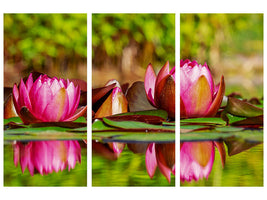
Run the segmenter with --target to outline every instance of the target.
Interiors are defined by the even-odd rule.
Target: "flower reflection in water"
[[[225,151],[224,146],[222,142],[205,141],[203,142],[185,142],[181,143],[180,150],[180,178],[182,182],[187,181],[189,182],[193,180],[198,181],[198,180],[203,178],[204,176],[207,180],[212,168],[214,162],[215,152],[215,145],[219,151],[221,157],[222,165],[224,168],[225,158]]]
[[[156,143],[127,143],[128,149],[135,154],[145,154],[145,158],[146,170],[150,178],[152,179],[155,173],[157,166],[161,173],[165,176],[170,184],[171,178],[171,173],[175,174],[175,143],[158,144]],[[109,143],[103,143],[95,141],[92,141],[93,152],[107,159],[112,160],[117,160],[121,154],[124,147],[126,143],[115,143],[117,142]],[[121,148],[119,152],[114,149],[114,145],[117,145],[120,144],[117,148]]]
[[[24,172],[27,167],[32,177],[36,171],[42,175],[45,174],[52,173],[53,171],[58,172],[59,170],[63,170],[68,167],[68,170],[75,168],[76,162],[81,162],[81,149],[80,145],[78,141],[32,141],[27,143],[21,142],[16,142],[14,145],[14,163],[16,167],[20,161],[22,173]]]
[[[175,145],[174,143],[166,144],[158,144],[152,143],[148,145],[146,153],[146,165],[147,171],[150,177],[153,178],[157,165],[161,172],[167,179],[170,184],[171,178],[171,174],[172,172],[175,176]]]

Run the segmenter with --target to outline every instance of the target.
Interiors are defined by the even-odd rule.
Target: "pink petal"
[[[214,85],[213,81],[212,76],[208,67],[206,64],[202,66],[203,65],[197,65],[199,64],[195,61],[191,62],[190,61],[188,62],[180,62],[185,64],[181,65],[180,66],[180,91],[181,95],[186,92],[187,92],[188,88],[191,88],[199,78],[201,76],[205,76],[207,80],[210,87],[210,89],[213,93],[214,89]]]
[[[225,87],[224,78],[222,75],[219,88],[217,93],[216,94],[216,95],[210,107],[209,108],[209,109],[205,115],[206,117],[210,117],[215,116],[218,110],[219,109],[222,102],[225,91]]]
[[[80,99],[80,86],[75,87],[73,83],[70,83],[69,87],[68,86],[67,90],[69,101],[69,111],[67,115],[67,117],[71,117],[75,112],[77,109],[79,105]],[[73,85],[73,89],[72,87]],[[68,88],[70,87],[70,89]]]
[[[146,70],[145,77],[145,79],[144,84],[147,97],[150,103],[155,106],[154,97],[155,90],[156,76],[155,72],[151,64],[149,64]]]
[[[212,168],[215,154],[214,147],[212,144],[212,142],[184,142],[180,150],[180,179],[183,181],[189,181],[193,180],[193,179],[197,181],[203,177],[208,178]],[[208,144],[207,148],[212,150],[209,152],[209,156],[210,154],[208,161],[207,158],[206,151],[204,151],[204,153],[202,148],[205,148],[205,144]],[[202,143],[202,145],[198,147],[197,143]],[[198,157],[196,157],[196,152],[200,152],[198,153]],[[212,145],[210,149],[209,145]],[[205,157],[203,159],[201,155]]]
[[[77,96],[75,87],[73,83],[71,82],[67,88],[67,90],[66,88],[69,104],[69,110],[67,114],[67,116],[70,116],[70,114],[73,114],[77,108],[74,111],[74,107],[77,102]]]
[[[13,89],[13,94],[12,92],[13,96],[13,100],[15,108],[17,113],[19,114],[20,109],[21,107],[19,103],[19,92],[16,84],[14,84]]]
[[[63,118],[64,115],[66,111],[66,107],[68,107],[68,102],[67,93],[65,89],[63,88],[61,88],[57,93],[51,100],[45,109],[43,113],[43,117],[45,121],[52,122],[56,122]]]
[[[219,152],[221,159],[222,167],[224,167],[225,163],[226,155],[225,146],[224,148],[224,143],[222,142],[218,142],[214,141],[214,144],[217,148]]]
[[[194,85],[193,84],[191,88],[188,88],[188,91],[180,95],[186,111],[187,117],[204,117],[212,102],[212,95],[207,79],[202,75]]]
[[[75,166],[77,161],[80,162],[81,162],[81,150],[80,145],[78,141],[64,141],[66,146],[67,152],[67,156],[68,170],[73,169],[74,169]]]
[[[115,153],[119,154],[123,151],[125,144],[124,143],[112,142],[112,148]]]
[[[161,81],[163,79],[168,75],[169,75],[169,62],[168,60],[165,64],[160,70],[156,78],[155,88],[157,88],[157,86]]]
[[[32,73],[31,73],[28,78],[26,82],[26,85],[28,92],[30,91],[33,85],[33,80]]]
[[[172,76],[175,82],[175,65],[170,72],[170,73]]]
[[[170,184],[171,181],[171,172],[172,170],[168,167],[164,156],[160,149],[161,148],[155,148],[156,154],[156,158],[159,169],[161,172],[167,179]]]
[[[42,80],[41,82],[42,75],[40,75],[33,84],[33,86],[31,88],[30,92],[29,92],[31,100],[34,96],[35,98],[36,93],[42,85]]]
[[[65,121],[74,121],[85,114],[87,110],[87,106],[83,106],[78,109],[76,111],[73,116],[70,117],[64,120]]]
[[[61,89],[61,87],[57,79],[53,79],[51,84],[50,87],[50,88],[52,92],[53,96]]]
[[[32,101],[33,108],[32,109],[36,116],[38,116],[39,119],[43,119],[43,117],[42,116],[44,111],[47,106],[51,101],[53,96],[52,97],[52,92],[47,82],[44,82],[38,89],[38,91],[34,91],[34,85],[33,88],[30,94]]]
[[[152,143],[148,145],[146,152],[146,168],[149,175],[151,179],[152,179],[155,173],[155,172],[157,165],[156,155],[155,148],[155,143]]]
[[[19,90],[19,94],[20,94],[19,98],[20,96],[19,101],[20,107],[25,106],[30,110],[32,109],[32,107],[30,99],[28,90],[27,90],[25,85],[23,81],[23,80],[22,78],[20,83]]]

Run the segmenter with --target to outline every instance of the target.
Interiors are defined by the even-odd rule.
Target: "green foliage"
[[[122,55],[123,49],[127,46],[133,44],[138,45],[138,55],[139,62],[148,62],[146,57],[151,50],[156,60],[165,62],[168,60],[174,64],[175,58],[175,14],[92,14],[92,43],[93,47],[92,51],[93,55],[93,59],[100,59],[106,56],[114,60]],[[98,52],[102,52],[99,56]]]
[[[36,70],[45,64],[47,58],[62,60],[63,59],[76,59],[81,58],[86,59],[87,55],[87,14],[4,14],[4,44],[5,62],[16,62],[23,61],[26,66],[34,65],[35,69]]]
[[[250,54],[261,53],[263,49],[263,14],[181,14],[180,35],[181,58],[188,58],[197,59],[201,63],[207,62],[210,63],[211,56],[213,56],[215,52],[223,55],[236,54]]]

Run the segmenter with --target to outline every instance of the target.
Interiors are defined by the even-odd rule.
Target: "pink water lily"
[[[14,145],[14,163],[16,167],[20,162],[21,169],[23,173],[27,167],[32,177],[36,171],[42,175],[47,174],[54,172],[63,171],[67,166],[69,171],[74,168],[77,162],[81,163],[81,150],[80,145],[78,141],[33,141],[26,144],[21,142],[16,142]]]
[[[180,63],[180,113],[180,118],[201,117],[210,117],[215,116],[221,104],[225,90],[224,76],[221,77],[221,81],[219,85],[215,85],[209,68],[206,63],[203,65],[199,64],[195,61],[191,61],[187,59],[188,60],[181,60]]]
[[[225,151],[224,146],[222,142],[218,142],[206,141],[204,142],[185,142],[181,143],[180,148],[180,180],[184,182],[184,181],[188,181],[189,182],[193,180],[197,181],[200,179],[204,178],[208,179],[208,177],[212,169],[213,163],[214,163],[215,153],[215,145],[219,151],[221,158],[222,166],[224,166],[225,160]]]
[[[80,96],[80,86],[74,86],[73,82],[66,80],[54,77],[50,78],[46,75],[41,75],[34,81],[31,73],[25,82],[21,78],[19,88],[15,83],[13,89],[13,99],[16,111],[25,124],[39,122],[49,122],[68,121],[72,121],[83,115],[86,111],[87,107],[85,106],[77,109],[79,104]]]
[[[160,144],[152,143],[148,145],[146,152],[146,169],[151,179],[154,175],[157,167],[157,165],[161,173],[165,176],[169,183],[170,183],[171,179],[171,174],[172,172],[175,176],[175,145],[174,143],[166,144]]]
[[[175,118],[175,68],[174,66],[170,72],[169,69],[169,62],[167,61],[165,65],[162,67],[157,76],[156,75],[154,70],[151,64],[149,64],[146,70],[145,79],[144,83],[146,94],[148,99],[151,104],[152,105],[158,108],[163,109],[167,111],[170,118]]]

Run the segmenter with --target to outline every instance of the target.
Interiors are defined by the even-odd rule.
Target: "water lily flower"
[[[118,81],[114,79],[112,79],[105,84],[105,86],[114,85],[114,86],[111,93],[103,103],[97,111],[94,116],[94,118],[101,118],[117,114],[128,112],[128,102],[125,96],[122,91],[122,89]],[[107,144],[109,145],[109,146],[113,151],[116,155],[118,157],[123,150],[126,144],[117,142],[112,142]]]
[[[33,177],[35,170],[42,175],[45,174],[52,173],[53,171],[58,172],[59,170],[63,171],[66,167],[70,172],[70,169],[74,169],[76,162],[81,162],[81,150],[80,145],[78,141],[33,141],[26,144],[21,142],[16,142],[14,145],[14,163],[16,167],[19,162],[23,174],[27,167],[29,171]]]
[[[164,144],[160,144],[152,143],[148,145],[146,152],[146,168],[149,175],[151,179],[152,179],[155,173],[155,171],[157,167],[158,166],[161,173],[165,176],[169,183],[170,183],[171,179],[171,174],[172,172],[175,176],[175,145],[174,143]]]
[[[25,124],[39,122],[48,122],[69,121],[73,121],[84,114],[86,112],[87,106],[82,107],[77,109],[79,104],[80,96],[80,86],[75,87],[73,83],[68,80],[61,79],[55,78],[57,77],[50,78],[46,75],[40,75],[34,82],[33,79],[32,74],[30,74],[25,84],[22,78],[18,88],[15,83],[13,89],[13,99],[16,111]]]
[[[167,61],[165,65],[162,67],[157,76],[156,75],[154,70],[151,64],[149,64],[146,70],[144,84],[147,97],[150,103],[155,107],[166,110],[167,111],[170,118],[175,118],[175,68],[174,66],[170,72],[169,69],[169,62]]]
[[[212,168],[214,162],[215,152],[215,145],[219,151],[221,158],[222,165],[224,168],[225,159],[225,155],[226,155],[223,143],[219,142],[206,141],[204,142],[185,142],[181,143],[180,152],[180,180],[184,182],[184,181],[188,181],[189,182],[193,180],[197,181],[205,177],[207,180]]]
[[[122,91],[122,89],[118,81],[114,80],[110,80],[105,86],[113,85],[115,83],[111,93],[95,113],[94,118],[102,118],[108,116],[117,114],[124,113],[128,111],[128,102],[125,96]]]
[[[181,60],[180,63],[180,113],[180,118],[201,117],[210,117],[215,116],[221,104],[224,95],[225,89],[224,77],[222,75],[221,80],[219,85],[215,85],[210,71],[206,63],[203,65],[199,64],[195,61],[191,61],[187,59],[188,60]]]

